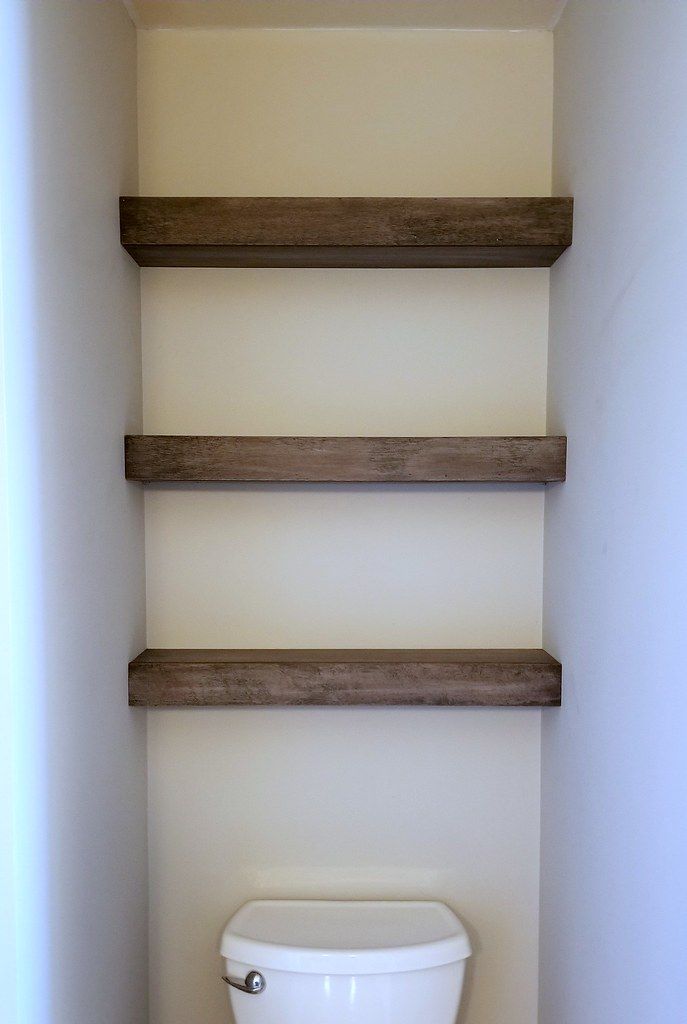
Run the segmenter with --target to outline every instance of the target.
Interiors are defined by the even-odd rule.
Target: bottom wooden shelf
[[[536,649],[380,650],[242,650],[147,649],[129,664],[129,703],[133,706],[194,706],[381,705],[494,706],[559,706],[561,702],[561,665],[545,651]]]

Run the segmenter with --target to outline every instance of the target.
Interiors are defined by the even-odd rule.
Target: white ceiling
[[[332,28],[355,27],[412,27],[468,29],[552,29],[558,19],[567,0],[123,0],[139,28],[271,28],[315,27]]]

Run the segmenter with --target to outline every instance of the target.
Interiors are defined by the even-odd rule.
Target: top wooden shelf
[[[125,467],[127,479],[148,482],[287,482],[370,483],[453,482],[545,483],[565,480],[566,437],[282,437],[130,435],[125,438]]]
[[[549,267],[572,242],[573,199],[569,197],[539,198],[294,198],[126,197],[120,199],[121,243],[140,266],[195,267]]]

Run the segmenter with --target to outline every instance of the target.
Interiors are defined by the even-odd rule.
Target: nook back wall
[[[438,897],[463,915],[476,947],[462,1024],[535,1024],[537,986],[540,712],[434,709],[222,709],[149,712],[152,1024],[222,1023],[228,1014],[216,946],[223,923],[250,896]],[[140,193],[168,195],[544,195],[550,192],[551,44],[548,34],[416,31],[160,31],[140,34]],[[544,431],[548,271],[374,270],[154,270],[143,271],[144,415],[146,432],[356,434],[540,433]],[[541,640],[542,492],[537,487],[455,486],[301,486],[149,487],[146,499],[148,642],[150,646],[538,646]]]

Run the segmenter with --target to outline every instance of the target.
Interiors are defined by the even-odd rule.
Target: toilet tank
[[[222,937],[221,950],[235,1024],[442,1024],[454,1024],[459,1005],[466,959],[471,953],[468,936],[456,915],[442,903],[425,901],[375,901],[260,900],[247,903],[229,920]],[[255,991],[242,991],[241,985]]]

